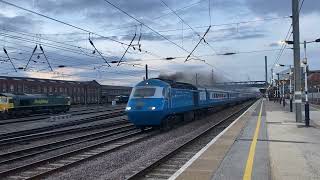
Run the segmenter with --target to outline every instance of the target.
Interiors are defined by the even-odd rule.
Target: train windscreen
[[[134,97],[150,97],[155,95],[156,88],[138,88],[136,89],[135,90],[133,96]]]
[[[0,97],[0,104],[8,103],[7,102],[7,98],[5,97]]]

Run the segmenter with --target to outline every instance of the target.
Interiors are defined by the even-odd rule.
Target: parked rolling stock
[[[30,95],[32,94],[17,94],[5,93],[1,93],[0,96],[0,116],[3,117],[12,116],[14,115],[25,114],[41,112],[67,112],[70,108],[70,97],[64,96],[46,95],[36,94]]]
[[[199,88],[193,85],[186,83],[182,83],[169,80],[155,78],[142,81],[135,86],[132,91],[127,105],[126,110],[129,120],[139,128],[143,129],[149,126],[166,126],[169,122],[171,117],[178,115],[181,115],[185,118],[194,119],[196,112],[205,109],[214,108],[220,106],[238,103],[257,97],[255,93],[244,93],[229,91],[223,91],[204,88]]]

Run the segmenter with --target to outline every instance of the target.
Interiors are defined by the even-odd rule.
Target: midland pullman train
[[[135,86],[132,91],[127,105],[126,110],[129,120],[137,127],[143,130],[146,127],[160,127],[167,128],[173,118],[169,117],[179,116],[185,120],[194,119],[197,112],[218,107],[221,106],[234,104],[249,100],[257,97],[256,93],[247,93],[231,91],[220,91],[204,88],[199,88],[190,84],[177,82],[170,80],[155,78],[142,81]]]
[[[23,115],[33,113],[47,112],[56,113],[61,112],[65,112],[69,111],[71,103],[70,101],[70,97],[64,96],[49,95],[33,94],[18,94],[4,93],[0,93],[0,118],[4,118],[17,115]]]

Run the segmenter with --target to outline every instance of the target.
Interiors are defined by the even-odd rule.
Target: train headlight
[[[153,106],[154,107],[149,107],[149,109],[154,110],[157,108]]]
[[[128,106],[126,108],[127,111],[131,110],[131,108],[132,107]]]

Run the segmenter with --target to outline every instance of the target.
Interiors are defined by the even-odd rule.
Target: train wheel
[[[142,126],[138,127],[142,132],[144,132],[146,128],[145,126]]]
[[[160,128],[161,131],[167,131],[169,128],[169,123],[168,119],[170,118],[168,118],[164,119],[161,123]]]
[[[2,119],[8,119],[9,117],[7,112],[6,111],[4,112],[2,117],[4,118]]]

